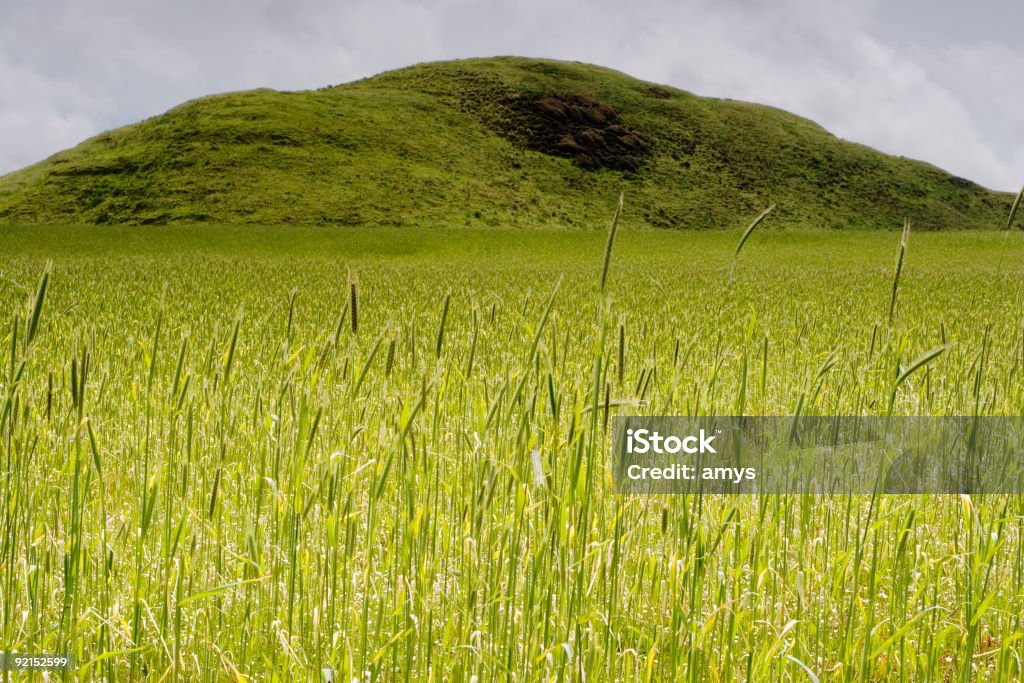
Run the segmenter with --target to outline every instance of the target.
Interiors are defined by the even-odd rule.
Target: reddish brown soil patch
[[[649,141],[641,134],[622,125],[618,110],[583,94],[570,94],[518,99],[510,105],[517,115],[517,133],[527,147],[551,155],[573,159],[581,168],[592,169],[606,168],[623,171],[637,170],[641,158],[650,147]]]

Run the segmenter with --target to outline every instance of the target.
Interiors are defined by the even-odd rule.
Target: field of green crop
[[[151,229],[1,227],[0,240],[0,650],[74,654],[73,680],[580,681],[1018,681],[1024,679],[1024,500],[1007,496],[718,496],[622,497],[610,491],[608,420],[616,414],[885,414],[932,415],[1017,415],[1024,406],[1024,238],[1020,233],[912,234],[889,320],[899,233],[755,231],[733,264],[739,234],[622,231],[613,248],[605,291],[599,289],[606,235],[597,232],[188,227]],[[934,357],[897,383],[902,370],[938,346]]]

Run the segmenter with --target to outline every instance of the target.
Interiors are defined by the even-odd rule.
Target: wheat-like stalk
[[[1007,230],[1011,229],[1017,212],[1024,197],[1024,186],[1017,195],[1011,207],[1006,226]]]
[[[899,283],[908,246],[911,224],[909,219],[905,219],[895,267],[893,282],[888,313],[888,319],[891,324],[893,321],[896,307]]]
[[[748,227],[747,227],[737,245],[734,254],[734,262],[738,257],[745,243],[749,238],[753,232],[770,213],[776,208],[776,204],[772,204],[758,215]]]
[[[358,295],[357,278],[350,272],[349,276],[350,292],[351,329],[353,333],[358,333],[358,324],[359,320],[358,315]]]
[[[616,236],[619,217],[624,204],[624,194],[620,193],[619,201],[610,226],[604,254],[602,270],[600,280],[600,288],[603,292],[606,284],[614,241]]]

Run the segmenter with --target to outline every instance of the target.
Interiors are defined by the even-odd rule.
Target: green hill
[[[38,164],[0,178],[0,222],[159,223],[185,222],[436,225],[603,226],[620,191],[627,193],[624,223],[669,228],[735,228],[770,203],[779,204],[772,220],[779,224],[837,227],[899,227],[908,215],[919,229],[999,227],[1012,199],[929,165],[840,140],[812,122],[773,108],[734,101],[705,98],[585,64],[518,58],[495,58],[424,64],[317,91],[289,92],[258,90],[201,98],[142,122],[102,134]]]

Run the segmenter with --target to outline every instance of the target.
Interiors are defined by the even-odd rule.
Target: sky
[[[891,153],[924,160],[996,190],[1017,191],[1024,179],[1024,4],[1013,0],[888,0],[494,0],[127,0],[0,0],[0,174],[28,165],[103,131],[156,115],[188,99],[219,92],[266,87],[293,91],[342,83],[419,62],[470,57],[516,55],[585,61],[704,95],[766,103],[812,119],[836,135]]]

